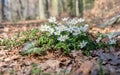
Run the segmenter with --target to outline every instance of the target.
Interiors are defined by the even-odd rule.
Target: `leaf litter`
[[[103,50],[96,50],[91,53],[91,56],[88,56],[88,57],[82,54],[82,52],[80,51],[73,50],[70,54],[69,56],[63,55],[62,55],[60,51],[53,51],[55,52],[48,51],[46,55],[34,55],[22,56],[20,53],[23,48],[24,47],[16,47],[18,48],[13,48],[10,50],[3,50],[1,47],[0,54],[0,73],[3,75],[35,75],[36,71],[41,71],[41,73],[37,75],[44,75],[44,73],[47,73],[53,75],[59,74],[60,75],[66,74],[67,75],[99,75],[100,73],[100,65],[102,68],[104,72],[104,74],[111,75],[120,75],[120,49],[118,48],[112,48],[111,51],[106,52],[103,48]],[[13,35],[13,33],[16,33],[23,30],[27,30],[26,26],[25,28],[24,26],[23,29],[18,29],[20,28],[13,26],[13,27],[11,26],[7,28],[3,30],[4,33],[8,35],[8,37],[14,36]],[[99,65],[99,60],[103,60],[102,61],[101,66],[100,64]],[[0,37],[3,37],[1,32],[0,34],[1,35]],[[11,31],[8,31],[8,29],[11,30],[13,31]],[[33,66],[36,64],[38,66]],[[35,27],[34,26],[32,27],[31,25],[31,28]],[[30,29],[30,27],[29,28],[27,29]],[[16,29],[15,31],[13,30]],[[35,73],[34,71],[35,68]]]

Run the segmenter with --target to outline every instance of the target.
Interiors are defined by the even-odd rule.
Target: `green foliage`
[[[36,40],[36,45],[31,48],[27,50],[23,51],[23,54],[32,54],[30,53],[37,54],[41,54],[41,53],[46,51],[47,50],[62,50],[64,54],[69,54],[71,50],[82,50],[85,55],[89,55],[91,50],[94,50],[99,48],[108,47],[108,45],[110,46],[107,42],[107,44],[103,42],[96,43],[105,37],[103,37],[100,33],[98,37],[102,37],[101,39],[98,39],[98,41],[92,40],[94,38],[91,38],[89,33],[88,32],[88,25],[82,25],[85,23],[81,23],[82,19],[81,20],[79,24],[79,22],[75,23],[75,25],[74,22],[76,22],[76,20],[75,19],[71,19],[71,20],[64,23],[66,25],[59,25],[54,18],[51,19],[55,21],[52,21],[52,23],[50,19],[50,23],[48,23],[44,25],[42,25],[40,31],[41,33]],[[71,22],[72,21],[73,21],[73,23]],[[69,22],[71,23],[68,23]]]
[[[40,75],[42,72],[40,68],[38,68],[37,64],[33,64],[32,67],[31,72],[30,70],[31,74],[32,75]]]
[[[10,74],[15,75],[18,73],[13,69],[10,71]]]
[[[39,31],[39,29],[32,29],[34,30],[30,30],[25,32],[21,32],[16,35],[14,35],[16,36],[12,38],[8,38],[0,39],[0,44],[1,46],[5,46],[6,49],[11,48],[17,46],[25,45],[23,44],[31,40],[37,39],[39,37],[35,37],[36,35]]]
[[[103,64],[102,66],[102,61],[103,60],[99,59],[99,74],[101,75],[105,75],[104,73]]]

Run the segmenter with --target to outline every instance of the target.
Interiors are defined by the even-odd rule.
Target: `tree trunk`
[[[5,14],[4,10],[5,6],[5,0],[1,0],[1,17],[4,22],[5,18]]]
[[[48,12],[49,9],[48,0],[44,0],[44,4],[45,16],[47,19],[49,16],[49,10]]]
[[[76,16],[80,16],[79,7],[79,0],[76,0]]]
[[[2,10],[1,12],[2,8],[2,2],[0,2],[0,23],[2,20]]]
[[[20,20],[23,20],[24,18],[23,14],[24,8],[21,0],[19,0],[19,7],[20,7],[18,11],[19,11],[19,14]]]
[[[39,15],[40,19],[46,19],[44,7],[44,3],[43,5],[44,1],[45,0],[39,0]]]
[[[63,0],[57,0],[59,1],[58,4],[59,7],[57,8],[59,8],[58,11],[59,9],[58,13],[61,14],[65,11],[64,2]]]
[[[39,17],[38,13],[39,15],[39,9],[38,11],[39,7],[39,4],[38,6],[39,1],[37,0],[36,0],[35,5],[35,15],[36,19],[39,19],[38,15]]]
[[[58,10],[58,0],[52,0],[52,5],[51,16],[58,16],[59,15]]]
[[[11,0],[10,3],[11,1],[10,9],[11,7],[10,11],[11,9],[11,21],[16,22],[18,19],[19,21],[17,9],[18,6],[16,0]]]
[[[86,0],[79,0],[79,8],[80,16],[82,17],[84,13],[83,14],[84,9],[83,4],[84,6],[84,1]]]

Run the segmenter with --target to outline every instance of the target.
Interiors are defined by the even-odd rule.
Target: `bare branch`
[[[120,14],[117,15],[113,17],[107,21],[102,25],[101,24],[100,28],[105,28],[109,26],[111,26],[120,21]]]

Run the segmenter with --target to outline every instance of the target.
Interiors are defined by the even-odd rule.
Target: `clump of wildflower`
[[[83,40],[80,44],[80,46],[79,44],[80,48],[82,48],[86,46],[88,42],[87,42]]]
[[[82,49],[83,49],[83,48],[87,50],[86,52],[85,50],[85,53],[89,53],[89,51],[97,48],[101,48],[106,46],[110,46],[114,44],[116,44],[116,40],[113,38],[117,36],[114,34],[110,34],[102,35],[104,34],[99,35],[97,39],[95,41],[97,42],[92,41],[94,40],[90,38],[92,37],[89,37],[89,35],[87,35],[89,27],[89,25],[87,24],[82,23],[84,22],[84,19],[81,18],[77,20],[78,19],[74,19],[64,18],[61,20],[64,22],[58,23],[60,22],[56,22],[56,18],[54,17],[50,17],[50,19],[48,19],[48,20],[50,24],[49,26],[49,24],[47,25],[41,26],[41,31],[46,31],[50,33],[50,37],[46,37],[48,38],[47,40],[47,42],[49,41],[49,45],[47,46],[55,45],[53,46],[57,49],[62,48],[67,52],[69,51],[67,50],[79,49],[77,50]],[[108,37],[109,39],[110,40],[106,42],[108,43],[104,43],[104,38],[105,38]],[[48,40],[49,39],[51,39],[51,41]],[[52,35],[52,39],[51,37]],[[44,41],[43,39],[42,41]],[[103,43],[100,43],[101,42]]]
[[[57,40],[62,41],[67,41],[65,40],[69,39],[68,35],[60,35],[60,38],[59,36]]]

